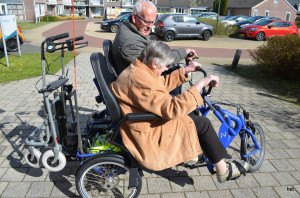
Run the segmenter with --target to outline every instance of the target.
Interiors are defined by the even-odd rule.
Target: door
[[[7,9],[7,5],[3,3],[0,3],[0,14],[3,15],[8,15]]]
[[[267,27],[267,29],[265,33],[266,33],[265,37],[272,37],[278,35],[278,30],[280,26],[280,23],[282,22],[272,22],[274,23],[270,23]]]
[[[190,37],[198,36],[200,35],[200,31],[201,27],[200,21],[198,20],[194,17],[190,15],[186,15],[185,17],[184,15],[184,21],[185,27],[184,34],[187,36],[192,36]]]
[[[186,26],[184,22],[183,15],[174,15],[176,16],[172,16],[172,22],[171,26],[176,30],[177,34],[177,36],[183,36],[185,33]]]

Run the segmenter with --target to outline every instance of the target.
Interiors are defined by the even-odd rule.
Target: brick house
[[[266,0],[268,1],[263,1],[263,2],[257,5],[252,8],[253,15],[259,15],[274,16],[282,19],[283,20],[290,21],[294,22],[295,18],[296,18],[297,12],[299,8],[300,2],[300,0]]]
[[[283,20],[292,21],[292,23],[295,19],[298,11],[299,11],[300,7],[300,0],[229,0],[228,3],[227,11],[227,15],[231,16],[236,15],[243,15],[254,16],[258,15],[263,16],[271,16],[280,18]],[[205,8],[209,11],[213,11],[213,1],[209,0],[203,0],[196,6],[199,6]]]

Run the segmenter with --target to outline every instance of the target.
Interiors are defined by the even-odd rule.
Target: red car
[[[278,20],[274,20],[266,19],[268,20],[263,20],[256,23],[245,26],[240,30],[241,35],[248,38],[254,38],[258,41],[261,41],[265,39],[265,38],[277,36],[286,36],[284,35],[289,34],[298,35],[299,33],[298,29],[296,26],[293,22]]]

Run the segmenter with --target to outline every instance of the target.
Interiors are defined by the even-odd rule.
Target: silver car
[[[212,25],[204,23],[199,20],[195,17],[191,15],[187,14],[178,14],[173,13],[169,14],[165,14],[159,19],[155,25],[155,34],[159,37],[163,38],[166,41],[171,41],[175,39],[176,38],[186,38],[199,37],[204,39],[202,40],[209,40],[213,33],[213,29]]]

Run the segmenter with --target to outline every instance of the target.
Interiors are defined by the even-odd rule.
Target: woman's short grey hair
[[[171,49],[170,48],[167,44],[161,42],[155,41],[150,42],[143,51],[140,58],[141,58],[142,62],[148,66],[151,66],[152,62],[153,62],[160,67],[166,66],[171,64],[173,63],[175,59]]]
[[[133,13],[137,13],[139,15],[141,14],[142,10],[148,8],[148,7],[152,7],[156,10],[154,11],[157,11],[157,9],[155,5],[150,1],[146,0],[138,0],[134,6],[133,9]],[[143,2],[147,2],[148,3],[143,3]]]

